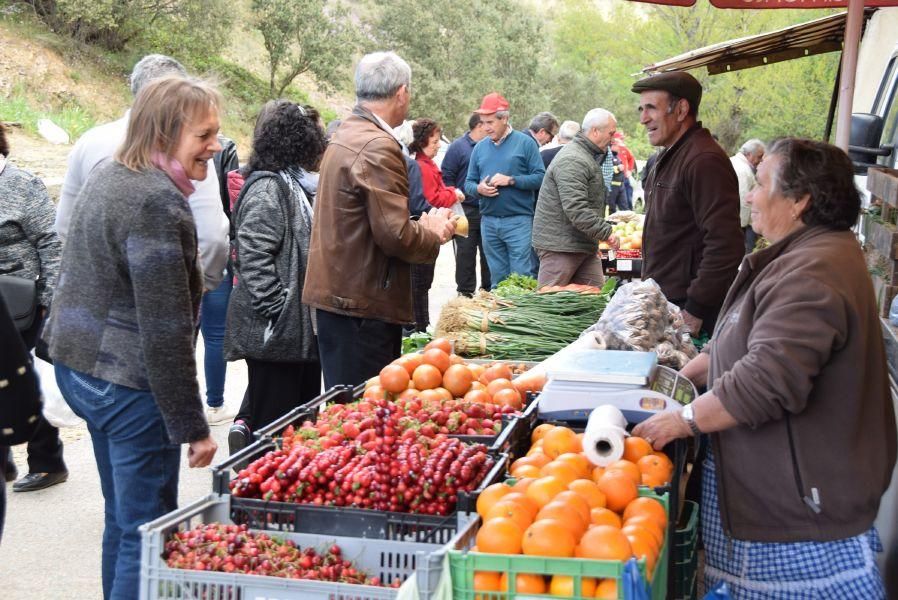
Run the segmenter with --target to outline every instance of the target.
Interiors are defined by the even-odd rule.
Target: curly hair
[[[822,226],[834,230],[848,230],[857,222],[861,206],[861,196],[854,182],[854,170],[850,159],[844,151],[830,144],[803,138],[782,138],[773,142],[767,155],[780,157],[779,168],[772,173],[773,185],[783,196],[797,201],[806,196],[810,198],[809,206],[802,215],[802,221],[808,226]]]
[[[290,167],[300,167],[309,171],[316,171],[326,145],[325,136],[317,110],[310,106],[301,106],[286,99],[269,101],[261,110],[255,126],[252,152],[243,174],[247,176],[255,171],[265,171],[278,172]]]
[[[409,147],[409,151],[415,153],[422,152],[435,132],[439,135],[443,130],[436,121],[426,118],[422,118],[415,121],[412,126],[413,135],[413,139]]]
[[[4,126],[0,124],[0,153],[3,157],[7,157],[9,153],[9,144],[7,139],[6,130]]]

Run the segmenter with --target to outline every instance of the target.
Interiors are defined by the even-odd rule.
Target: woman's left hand
[[[678,411],[667,411],[657,414],[639,424],[633,429],[632,434],[645,439],[652,445],[655,450],[660,450],[674,439],[692,437],[692,432],[688,425],[683,419]]]

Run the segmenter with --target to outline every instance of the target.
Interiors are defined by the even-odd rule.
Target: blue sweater
[[[481,215],[494,216],[533,215],[536,201],[536,193],[542,182],[545,171],[536,143],[529,135],[516,131],[511,131],[498,147],[488,136],[476,144],[471,156],[465,186],[465,194],[478,196],[477,186],[485,177],[500,173],[513,177],[516,185],[498,187],[499,195],[491,198],[479,195]]]

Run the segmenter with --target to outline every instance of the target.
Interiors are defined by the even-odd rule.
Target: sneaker
[[[220,425],[232,420],[236,416],[234,412],[228,410],[227,406],[224,405],[216,407],[206,407],[206,417],[209,425]]]

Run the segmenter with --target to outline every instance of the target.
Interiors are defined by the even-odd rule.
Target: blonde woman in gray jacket
[[[248,367],[248,385],[242,406],[229,433],[229,447],[232,453],[247,445],[252,428],[266,425],[295,407],[320,394],[321,370],[309,307],[301,302],[312,224],[312,178],[309,172],[316,170],[325,147],[324,132],[316,109],[277,99],[263,107],[254,135],[252,154],[242,173],[246,181],[232,211],[236,235],[236,283],[228,308],[224,353],[227,360],[245,359]]]

